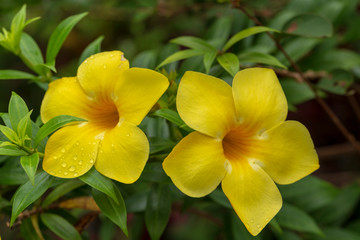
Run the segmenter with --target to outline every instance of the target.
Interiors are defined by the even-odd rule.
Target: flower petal
[[[319,168],[319,161],[310,135],[305,126],[296,121],[285,121],[284,123],[264,133],[267,136],[263,143],[259,149],[262,156],[258,159],[264,163],[262,167],[272,178],[276,183],[283,184],[290,184],[308,175]]]
[[[282,205],[282,199],[280,193],[272,179],[264,172],[260,166],[255,163],[250,163],[246,161],[236,161],[231,163],[232,169],[225,177],[222,183],[222,187],[225,194],[226,195],[235,211],[250,233],[254,236],[258,234],[277,213],[280,209]]]
[[[87,119],[88,114],[89,110],[91,113],[91,102],[83,91],[75,77],[70,78],[65,78],[59,79],[54,81],[49,84],[49,88],[46,93],[43,99],[41,106],[41,118],[44,123],[48,121],[52,118],[61,115],[69,115]]]
[[[285,121],[288,110],[286,98],[279,82],[273,70],[264,68],[253,68],[249,69],[246,69],[239,72],[235,75],[233,82],[233,93],[237,116],[240,121],[247,125],[255,127],[261,130],[269,129]]]
[[[77,125],[67,126],[55,132],[49,139],[46,145],[44,158],[43,161],[43,169],[50,174],[62,178],[72,178],[80,176],[86,173],[95,163],[99,142],[100,140],[95,137],[98,133],[96,128],[88,123],[85,123]]]
[[[192,128],[204,134],[215,137],[221,137],[234,125],[235,117],[235,109],[233,101],[231,88],[227,83],[220,79],[201,73],[188,71],[184,75],[180,83],[177,96],[177,109],[182,119]]]
[[[166,90],[169,84],[168,79],[164,75],[152,70],[140,68],[131,68],[122,72],[120,81],[118,81],[114,95],[120,118],[126,121],[134,123],[136,125],[140,124],[140,123],[153,106]]]
[[[192,197],[202,197],[212,192],[219,184],[224,177],[226,172],[225,167],[225,158],[223,154],[222,145],[220,141],[197,132],[192,132],[178,143],[163,163],[163,167],[166,173],[172,180],[175,185],[184,193]]]
[[[119,51],[112,51],[110,52],[104,52],[93,55],[86,59],[79,67],[77,72],[77,76],[80,84],[88,96],[100,100],[107,100],[112,97],[113,90],[115,89],[116,83],[120,80],[120,76],[123,71],[129,68],[129,62],[124,58],[124,54]]]
[[[133,183],[139,178],[148,158],[149,152],[149,143],[144,133],[137,127],[133,124],[125,121],[118,125],[113,129],[106,133],[99,148],[99,152],[95,167],[100,173],[108,177],[123,183]]]

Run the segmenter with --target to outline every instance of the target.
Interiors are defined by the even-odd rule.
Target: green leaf
[[[209,52],[204,55],[204,66],[207,74],[208,74],[213,63],[216,57],[217,51],[211,51],[213,52]]]
[[[168,109],[160,109],[153,113],[153,115],[158,116],[164,118],[173,123],[177,125],[181,128],[188,132],[192,132],[193,130],[185,124],[185,123],[180,117],[178,113],[172,110]]]
[[[84,50],[81,55],[79,59],[79,61],[78,65],[80,65],[84,60],[92,55],[100,52],[101,50],[101,44],[104,38],[104,36],[99,36],[99,37],[89,44]]]
[[[143,180],[151,182],[164,183],[171,183],[171,181],[169,177],[167,176],[162,167],[162,163],[157,162],[153,162],[153,163],[147,163],[141,175],[140,179]]]
[[[75,189],[80,187],[84,185],[84,182],[80,181],[77,179],[73,179],[62,184],[55,188],[51,193],[47,195],[46,199],[42,202],[42,206],[47,207],[52,203],[62,196]]]
[[[339,228],[333,227],[332,228],[328,227],[324,229],[325,239],[324,237],[312,238],[312,240],[325,240],[323,239],[330,240],[360,240],[360,235],[354,232]]]
[[[17,128],[17,132],[20,139],[22,139],[26,136],[29,138],[33,137],[32,136],[32,129],[30,115],[32,114],[32,110],[26,114],[19,122]]]
[[[335,225],[340,225],[343,223],[353,215],[354,210],[357,206],[360,200],[360,188],[358,184],[355,183],[342,190],[336,198],[325,206],[315,212],[314,215],[315,219],[320,223],[326,225],[330,224]]]
[[[331,37],[333,33],[333,27],[330,21],[324,17],[320,15],[312,14],[300,14],[291,19],[285,24],[283,28],[283,32],[285,33],[307,37],[323,38],[324,37]]]
[[[218,189],[215,189],[211,194],[210,192],[209,196],[212,200],[221,205],[227,208],[232,209],[232,207],[228,199],[225,195],[222,190]]]
[[[189,49],[181,51],[180,51],[173,54],[168,57],[157,66],[156,69],[157,69],[163,66],[173,62],[189,58],[196,56],[204,55],[204,52],[202,51],[197,50],[193,49]]]
[[[147,207],[145,213],[145,223],[149,233],[152,240],[158,240],[161,236],[166,227],[170,216],[172,203],[171,199],[171,195],[169,190],[168,185],[160,185],[150,193],[147,203]]]
[[[11,96],[8,109],[9,113],[9,117],[11,122],[11,125],[13,129],[17,129],[18,124],[21,119],[29,112],[28,108],[24,100],[18,95],[14,92],[12,92],[12,96]]]
[[[24,170],[28,176],[30,181],[33,184],[31,185],[35,185],[35,176],[37,169],[39,161],[39,157],[38,153],[33,153],[33,154],[26,156],[22,156],[20,160],[20,162]]]
[[[97,189],[93,189],[92,194],[94,199],[96,203],[104,214],[106,216],[113,222],[120,227],[127,237],[128,233],[127,226],[127,216],[126,207],[124,201],[120,192],[117,187],[114,186],[117,201],[116,202],[111,198],[101,192],[96,190]]]
[[[307,213],[300,209],[292,205],[285,203],[284,203],[282,208],[278,214],[277,214],[276,218],[279,224],[283,227],[296,231],[311,233],[316,235],[323,236],[322,232],[316,223]]]
[[[25,59],[25,64],[31,69],[39,74],[42,74],[41,67],[37,66],[40,65],[44,63],[43,57],[40,49],[38,45],[33,38],[29,35],[25,33],[23,33],[21,37],[20,45],[21,53],[26,60]]]
[[[333,93],[342,95],[346,94],[346,93],[348,89],[352,84],[354,80],[354,78],[352,74],[348,71],[342,69],[338,69],[333,71],[329,74],[329,76],[323,78],[317,83],[317,87],[326,91]]]
[[[217,55],[217,60],[222,67],[223,67],[233,78],[238,71],[239,71],[240,67],[240,63],[236,55],[232,53],[225,53],[218,56]]]
[[[151,137],[149,138],[150,148],[150,154],[154,154],[160,152],[168,150],[170,150],[175,146],[175,142],[174,142],[170,140],[165,138],[155,137]]]
[[[239,55],[238,56],[239,62],[242,63],[246,62],[255,63],[260,63],[278,67],[285,69],[287,69],[287,67],[281,63],[278,59],[268,54],[257,52],[246,52]]]
[[[7,127],[12,128],[9,115],[8,113],[0,113],[0,115],[3,121]]]
[[[19,149],[19,147],[14,144],[10,143],[11,142],[7,142],[5,143],[1,143],[0,148],[0,155],[11,156],[20,156],[27,155],[27,153]]]
[[[50,213],[42,213],[40,216],[43,223],[52,231],[57,235],[63,239],[66,240],[80,240],[82,239],[79,233],[74,226],[67,221],[67,220],[60,216]]]
[[[215,22],[211,25],[209,30],[206,36],[208,40],[207,41],[212,45],[219,49],[222,47],[228,38],[230,34],[232,26],[232,18],[228,16],[224,16],[217,18]]]
[[[0,70],[0,78],[1,80],[16,79],[30,79],[35,78],[35,76],[29,73],[24,72],[16,70]]]
[[[86,183],[88,185],[104,193],[110,197],[116,202],[118,201],[117,197],[112,180],[111,180],[101,175],[94,167],[91,169],[85,174],[79,177],[79,179]]]
[[[145,211],[146,209],[148,197],[150,190],[145,190],[134,194],[134,195],[129,196],[125,199],[125,203],[128,212],[136,212],[140,213]]]
[[[227,42],[223,48],[223,51],[226,51],[235,44],[241,40],[252,35],[264,32],[279,32],[278,30],[262,26],[256,26],[254,27],[248,28],[239,32],[230,38]]]
[[[0,126],[0,131],[11,141],[15,143],[19,143],[19,138],[16,133],[15,131],[8,127],[1,125]]]
[[[48,44],[46,54],[46,62],[49,63],[54,61],[62,45],[69,34],[75,25],[84,17],[89,13],[82,13],[72,16],[68,17],[59,24],[51,35]]]
[[[298,82],[293,79],[284,79],[280,81],[280,82],[286,96],[288,103],[292,105],[296,105],[311,100],[315,98],[315,95],[313,91],[307,84]]]
[[[15,193],[12,202],[13,202],[10,226],[13,224],[19,214],[27,207],[44,194],[46,190],[50,187],[54,178],[50,175],[45,172],[41,172],[35,176],[35,185],[32,185],[30,181],[26,182],[24,185],[20,186],[16,192]]]
[[[23,220],[20,226],[20,229],[22,237],[26,240],[40,240],[40,239],[36,233],[35,229],[34,228],[30,218]]]
[[[254,237],[248,232],[244,225],[239,218],[234,212],[231,212],[231,228],[232,240],[261,240],[261,236],[259,235]]]
[[[25,26],[26,12],[26,5],[23,5],[22,7],[17,13],[12,20],[10,30],[11,28],[12,42],[13,47],[14,45],[15,54],[17,54],[21,36],[22,31]]]
[[[51,119],[41,127],[36,135],[34,142],[34,147],[36,148],[42,140],[48,136],[48,135],[62,127],[67,124],[72,122],[79,121],[86,121],[86,120],[79,118],[71,116],[65,115],[60,115]]]
[[[149,50],[139,53],[131,62],[131,66],[134,67],[147,68],[152,69],[156,67],[157,59],[157,51],[155,50]]]
[[[170,42],[173,43],[184,46],[200,51],[204,53],[211,51],[216,51],[215,47],[214,47],[208,43],[204,40],[196,37],[188,36],[182,36],[171,40]]]
[[[7,161],[5,162],[3,167],[0,168],[0,185],[19,185],[24,183],[28,181],[29,179],[28,177],[22,168],[19,159],[14,157],[9,157]]]

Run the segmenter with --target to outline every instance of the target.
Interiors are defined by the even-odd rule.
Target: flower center
[[[100,130],[108,130],[113,128],[118,124],[119,120],[119,114],[116,106],[114,102],[110,100],[104,101],[104,100],[93,104],[91,111],[89,115],[89,122],[94,124]]]
[[[241,126],[233,129],[228,132],[223,139],[222,144],[224,152],[225,157],[230,161],[238,161],[240,160],[254,157],[255,149],[254,149],[259,141],[255,136],[256,136],[255,132],[250,129],[245,128]]]

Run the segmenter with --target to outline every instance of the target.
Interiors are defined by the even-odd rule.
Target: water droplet
[[[65,168],[67,165],[67,164],[68,163],[64,162],[60,165]]]
[[[55,175],[55,172],[51,171],[50,173],[51,175]]]
[[[115,146],[115,144],[111,144],[112,148],[116,147]]]
[[[65,153],[66,149],[65,151],[65,148],[62,148],[61,151],[63,153]]]
[[[77,177],[79,174],[78,173],[74,173],[74,177]]]
[[[94,159],[92,157],[90,160],[91,165],[93,162],[94,164]]]
[[[78,157],[76,156],[75,156],[72,158],[76,161]]]
[[[98,143],[95,141],[94,140],[93,145],[96,145]]]
[[[64,173],[65,176],[69,174],[68,173],[66,170]]]
[[[127,137],[131,136],[129,135],[131,134],[126,134]]]
[[[59,157],[56,156],[54,156],[53,159],[55,160]]]
[[[84,149],[82,146],[80,150],[83,151]]]
[[[74,144],[77,146],[81,145],[80,144],[80,142],[78,141]]]
[[[78,163],[78,165],[82,165],[83,163],[83,161],[81,159]]]
[[[63,172],[60,170],[57,172],[60,174]]]
[[[68,170],[71,172],[73,172],[77,169],[76,168],[75,166],[71,166]]]
[[[103,68],[105,69],[107,67],[104,63]]]
[[[254,221],[255,220],[250,220],[250,223],[253,223]]]
[[[258,223],[256,227],[259,229],[260,229],[260,225]]]
[[[88,61],[89,60],[85,60],[84,63],[87,63]]]

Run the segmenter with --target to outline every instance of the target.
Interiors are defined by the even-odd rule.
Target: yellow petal
[[[260,131],[272,128],[285,120],[288,112],[287,102],[280,84],[273,70],[264,68],[251,68],[240,71],[236,74],[233,81],[233,92],[237,116],[240,121],[249,126],[258,128]]]
[[[149,152],[149,143],[144,133],[137,127],[133,124],[124,121],[118,125],[113,129],[106,133],[99,148],[98,158],[95,164],[95,168],[102,174],[108,177],[123,183],[133,183],[139,178],[148,158]]]
[[[80,176],[86,173],[94,165],[97,154],[99,142],[100,140],[96,138],[98,131],[94,126],[87,123],[77,125],[67,126],[55,132],[49,139],[46,145],[44,158],[43,161],[43,169],[50,174],[62,178],[72,178]]]
[[[49,84],[49,88],[46,93],[43,99],[41,107],[41,118],[44,123],[56,116],[61,115],[69,115],[78,117],[86,119],[88,118],[88,112],[92,110],[91,102],[83,91],[75,77],[71,78],[65,78],[59,79],[54,81]]]
[[[188,71],[184,75],[180,83],[177,95],[177,109],[182,119],[192,128],[204,134],[215,137],[221,137],[234,125],[235,117],[235,109],[233,100],[231,87],[227,83],[220,79],[201,73]]]
[[[277,213],[280,209],[282,205],[282,198],[273,180],[254,162],[250,163],[246,161],[236,161],[231,163],[232,170],[227,174],[222,182],[222,187],[225,194],[226,195],[235,211],[250,233],[254,236],[258,234]]]
[[[219,184],[225,175],[225,158],[223,154],[221,141],[218,141],[213,138],[197,132],[192,132],[178,143],[163,163],[163,167],[168,176],[172,179],[173,183],[183,192],[188,195],[194,197],[202,197],[212,192]]]
[[[124,70],[129,68],[129,62],[124,58],[124,54],[119,51],[112,51],[110,52],[104,52],[93,55],[85,60],[78,68],[77,76],[80,84],[88,96],[101,100],[105,101],[112,97],[112,93],[117,83],[120,79],[120,75]]]
[[[284,123],[264,133],[266,139],[264,140],[259,150],[261,155],[258,159],[264,163],[263,169],[272,177],[274,181],[280,184],[290,184],[308,175],[319,168],[319,161],[310,135],[305,126],[296,121],[285,121]]]
[[[153,70],[138,68],[131,68],[124,71],[121,75],[120,80],[117,84],[115,92],[114,92],[116,104],[118,109],[119,115],[121,119],[138,125],[143,119],[157,101],[166,90],[169,84],[168,79],[163,75]]]

